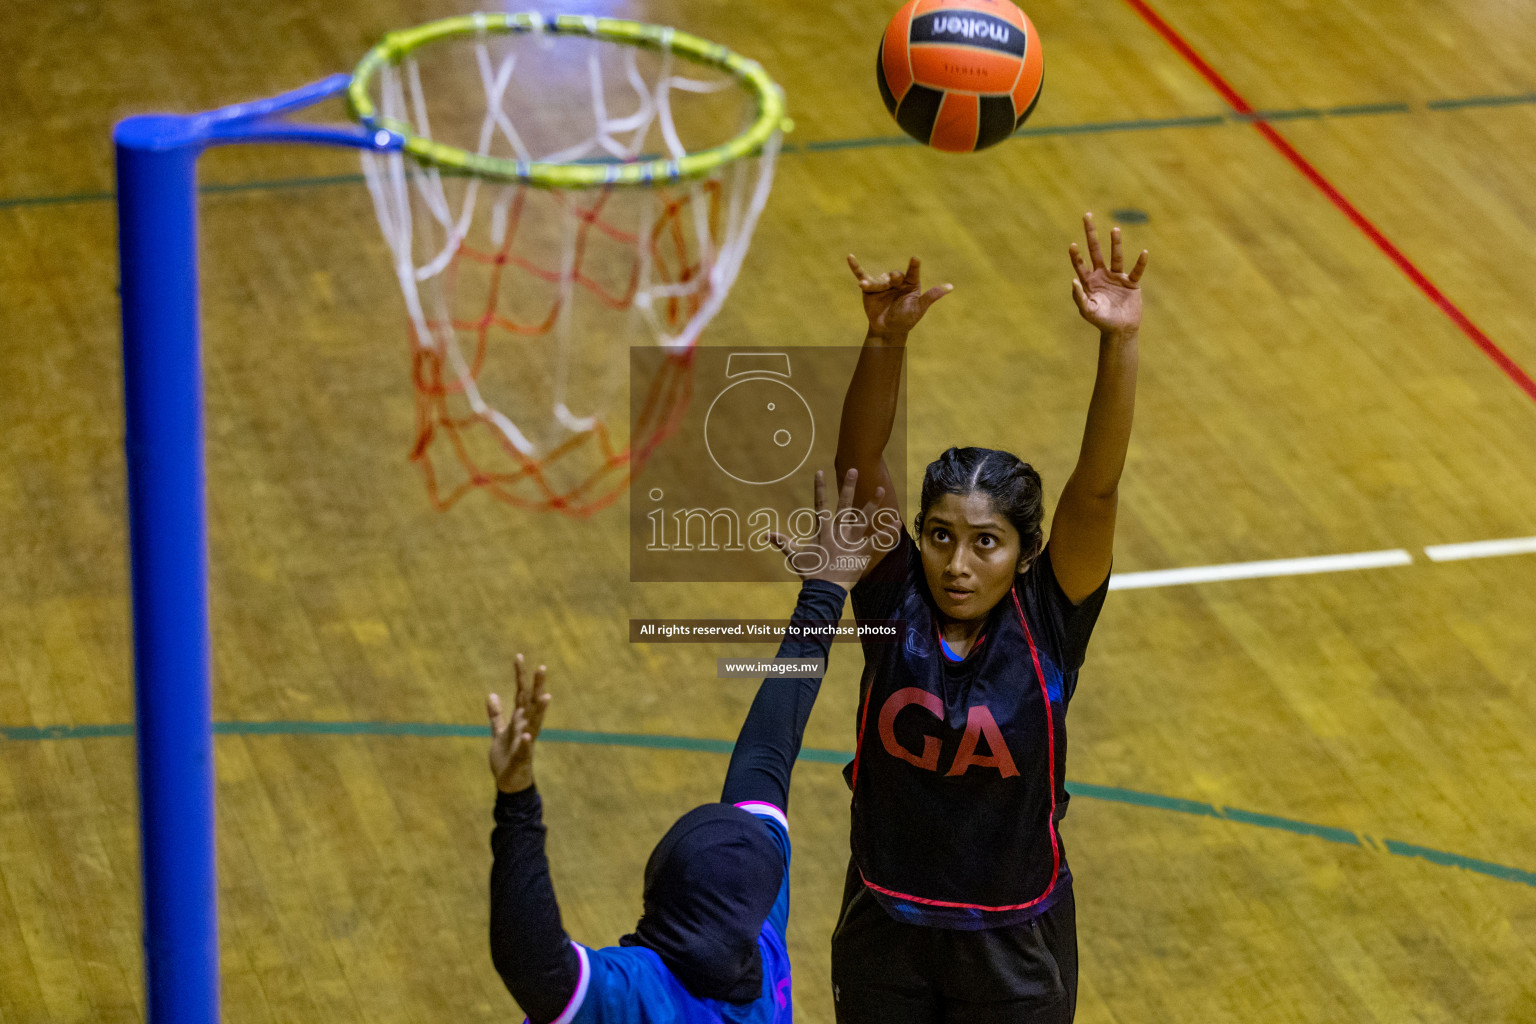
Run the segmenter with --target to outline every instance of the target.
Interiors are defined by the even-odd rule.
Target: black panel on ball
[[[979,103],[979,128],[975,149],[980,150],[999,143],[1011,135],[1016,125],[1012,97],[1008,95],[980,96]]]
[[[883,53],[884,41],[883,37],[877,49],[876,75],[880,94],[889,112],[894,116],[897,108],[897,101],[887,81],[883,68]]]
[[[1038,103],[1043,92],[1044,78],[1043,70],[1041,80],[1037,88],[1034,97],[1031,101],[1029,107],[1018,117],[1015,127],[1022,126],[1025,121],[1030,117]]]
[[[912,137],[925,144],[929,143],[938,111],[944,96],[942,91],[914,84],[900,103],[896,112],[897,124]]]

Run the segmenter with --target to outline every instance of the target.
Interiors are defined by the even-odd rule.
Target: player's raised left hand
[[[847,257],[848,264],[860,286],[870,336],[902,342],[933,304],[954,289],[952,284],[944,284],[923,291],[920,276],[920,260],[912,256],[906,270],[871,275],[865,271],[853,254]]]
[[[490,768],[501,792],[513,793],[528,789],[534,784],[532,769],[533,748],[541,730],[545,711],[551,696],[544,691],[546,667],[541,664],[529,680],[523,654],[519,653],[514,660],[516,695],[510,713],[505,709],[498,694],[488,694],[486,709],[492,731],[492,741],[489,753]]]
[[[1074,269],[1073,296],[1082,317],[1105,334],[1124,335],[1137,333],[1141,322],[1142,306],[1139,284],[1148,262],[1148,252],[1144,249],[1129,274],[1123,271],[1120,227],[1112,227],[1110,263],[1106,268],[1091,213],[1085,213],[1083,220],[1091,266],[1084,265],[1075,242],[1069,246],[1069,256]]]

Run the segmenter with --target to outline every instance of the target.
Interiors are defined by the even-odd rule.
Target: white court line
[[[1536,537],[1528,537],[1431,546],[1423,549],[1430,560],[1437,562],[1511,555],[1536,553]]]
[[[1216,565],[1112,575],[1109,590],[1134,589],[1208,582],[1344,571],[1412,564],[1413,558],[1404,548],[1370,552]]]

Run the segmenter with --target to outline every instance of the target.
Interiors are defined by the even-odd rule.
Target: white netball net
[[[704,178],[665,184],[561,190],[486,179],[393,154],[364,153],[363,169],[406,302],[417,400],[417,435],[411,458],[423,466],[433,505],[444,509],[477,487],[510,504],[587,515],[617,498],[632,469],[670,431],[688,398],[691,349],[734,283],[770,189],[781,135],[776,131],[758,155],[729,163]],[[755,98],[729,75],[661,51],[542,31],[524,35],[487,35],[425,48],[383,69],[373,90],[380,112],[421,136],[477,154],[532,163],[624,162],[683,156],[727,141],[755,119]],[[660,375],[639,385],[637,408],[628,411],[630,345],[655,343],[670,351]]]

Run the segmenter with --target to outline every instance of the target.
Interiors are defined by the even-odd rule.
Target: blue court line
[[[1055,125],[1027,126],[1013,133],[1020,138],[1098,134],[1251,123],[1256,120],[1281,121],[1412,113],[1418,111],[1446,111],[1536,104],[1536,92],[1504,95],[1485,95],[1425,101],[1422,105],[1398,102],[1261,110],[1248,115],[1234,113]],[[358,184],[364,180],[361,174],[337,175],[209,184],[198,187],[201,194],[210,195]],[[787,141],[781,150],[786,155],[824,153],[837,151],[914,146],[919,144],[906,135],[884,135],[860,138],[826,140],[801,143]],[[110,202],[116,193],[98,191],[36,196],[0,197],[0,211],[5,209]]]
[[[1071,796],[1218,819],[1366,848],[1386,850],[1390,855],[1414,858],[1536,888],[1536,872],[1389,839],[1379,840],[1344,829],[1198,801],[1116,787],[1069,781],[1065,785]],[[487,726],[419,722],[341,721],[223,721],[212,724],[215,735],[285,736],[290,735],[386,736],[487,738]],[[731,754],[735,743],[723,740],[655,734],[616,733],[581,730],[544,729],[539,739],[545,742],[624,747],[719,754]],[[132,724],[102,724],[98,725],[0,726],[0,741],[39,741],[133,736]],[[802,747],[799,760],[840,765],[851,759],[853,752]]]

